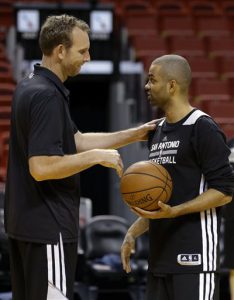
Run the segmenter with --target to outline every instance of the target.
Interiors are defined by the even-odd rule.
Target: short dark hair
[[[71,34],[74,28],[77,27],[81,29],[82,31],[89,32],[89,27],[87,23],[82,20],[76,18],[76,17],[64,14],[57,16],[49,16],[46,20],[42,26],[40,33],[39,39],[39,43],[42,53],[46,55],[51,55],[54,48],[60,44],[63,44],[68,50],[72,45],[72,41]]]
[[[191,80],[192,76],[190,67],[188,61],[183,57],[178,55],[172,54],[168,54],[170,55],[165,55],[155,59],[152,63],[154,65],[156,64],[161,66],[161,73],[160,73],[165,79],[170,80],[176,80],[177,82],[180,86],[182,91],[187,91],[191,82]]]

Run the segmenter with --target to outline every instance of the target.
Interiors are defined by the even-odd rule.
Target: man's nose
[[[84,57],[84,60],[85,62],[89,62],[91,59],[90,54],[91,53],[87,52]]]

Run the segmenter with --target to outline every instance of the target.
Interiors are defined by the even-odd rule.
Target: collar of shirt
[[[166,120],[163,124],[163,131],[173,131],[175,130],[184,123],[186,119],[188,119],[189,116],[196,110],[198,109],[195,108],[184,117],[180,120],[174,123],[168,123]]]
[[[34,74],[37,75],[43,76],[47,78],[53,82],[57,87],[64,95],[68,102],[69,100],[69,94],[70,94],[69,90],[65,88],[64,84],[62,82],[55,73],[54,73],[48,69],[44,67],[43,67],[39,64],[35,64],[34,67]]]

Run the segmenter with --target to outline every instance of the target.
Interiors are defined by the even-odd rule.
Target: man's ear
[[[169,87],[169,93],[173,94],[176,90],[177,84],[176,80],[172,80],[168,83]]]
[[[66,50],[64,46],[65,45],[59,44],[58,46],[54,48],[54,52],[57,58],[60,58],[58,59],[63,60],[65,56],[66,52]]]

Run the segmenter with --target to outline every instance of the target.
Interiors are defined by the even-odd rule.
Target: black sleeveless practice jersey
[[[194,109],[184,118],[176,123],[167,123],[164,118],[158,121],[157,129],[151,135],[149,139],[149,160],[153,161],[164,166],[171,175],[173,183],[173,189],[171,197],[168,203],[172,206],[181,204],[194,198],[209,188],[218,190],[225,194],[232,195],[234,182],[234,177],[232,169],[229,163],[230,150],[226,144],[225,136],[215,122],[207,115],[200,110]],[[149,234],[150,238],[149,270],[155,273],[191,273],[216,271],[218,267],[218,246],[220,222],[220,208],[213,208],[206,211],[186,215],[175,218],[169,219],[150,220]]]

